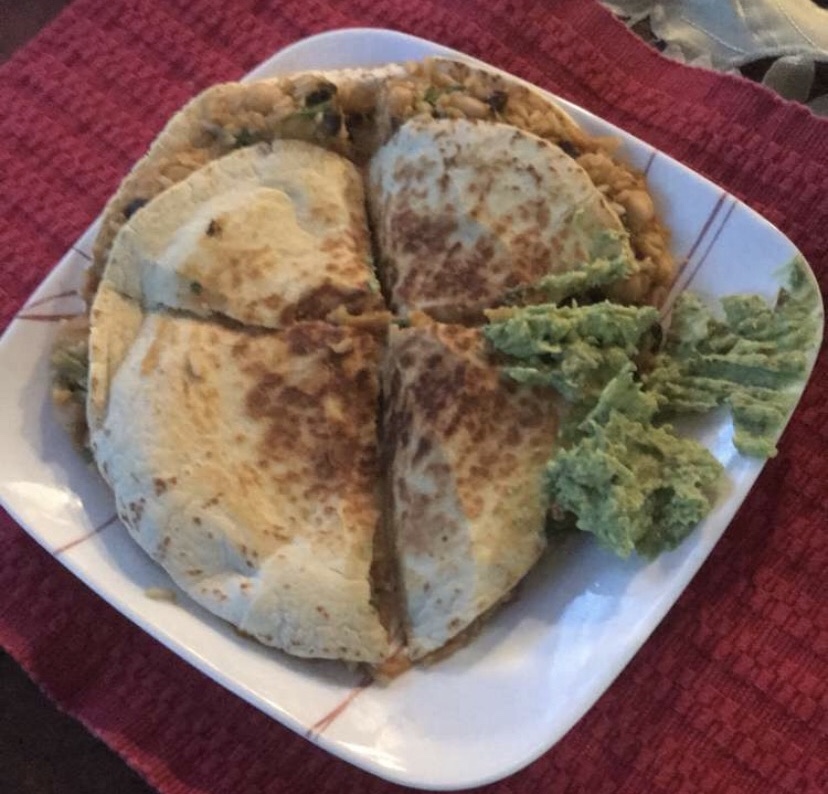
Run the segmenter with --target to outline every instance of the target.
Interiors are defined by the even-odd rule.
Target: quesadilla
[[[379,471],[376,430],[380,344],[367,332],[315,322],[297,323],[282,332],[244,331],[209,321],[161,312],[144,314],[133,300],[120,296],[104,282],[92,312],[89,413],[92,449],[98,466],[114,492],[118,513],[137,542],[194,600],[263,643],[302,656],[380,663],[390,653],[389,634],[370,578],[380,523]]]
[[[216,85],[197,97],[171,120],[107,205],[88,276],[91,333],[86,347],[82,325],[55,345],[55,398],[79,438],[85,437],[77,405],[84,401],[92,455],[114,494],[117,510],[134,539],[194,600],[264,644],[298,655],[363,662],[384,676],[453,648],[513,591],[544,549],[544,467],[556,447],[559,399],[553,388],[505,379],[479,325],[489,307],[537,302],[561,274],[582,286],[583,267],[600,259],[624,264],[600,285],[625,302],[657,302],[674,275],[665,232],[653,210],[643,175],[614,158],[606,142],[586,134],[547,96],[506,77],[442,58],[332,73],[301,73],[258,83]],[[390,309],[402,316],[403,328],[390,322]]]
[[[121,293],[139,300],[148,308],[163,307],[185,310],[204,317],[216,313],[245,324],[278,329],[296,320],[323,319],[335,309],[356,315],[385,308],[373,270],[361,177],[353,164],[339,155],[301,141],[287,140],[250,147],[216,160],[161,194],[126,222],[115,239],[105,273],[106,280]]]
[[[543,469],[555,447],[557,431],[557,397],[553,389],[522,386],[503,379],[487,351],[481,329],[424,322],[409,328],[391,327],[383,368],[385,466],[387,473],[388,520],[393,528],[408,655],[414,661],[439,649],[508,596],[541,555],[545,545],[544,527],[546,504],[543,492]]]
[[[631,273],[636,266],[622,223],[581,167],[560,148],[540,138],[504,124],[455,119],[417,118],[406,123],[377,153],[370,163],[368,195],[384,285],[393,310],[405,315],[418,310],[449,321],[479,317],[483,309],[501,304],[511,292],[532,285],[550,274],[585,268],[596,259],[623,258]]]

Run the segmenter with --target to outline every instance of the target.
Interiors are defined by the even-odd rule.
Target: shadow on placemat
[[[0,785],[0,791],[18,794],[113,794],[155,794],[153,790],[102,743],[79,726],[74,719],[57,711],[54,706],[6,653],[0,650]]]
[[[31,38],[66,6],[71,0],[0,0],[0,55],[0,64],[9,58],[13,52]]]

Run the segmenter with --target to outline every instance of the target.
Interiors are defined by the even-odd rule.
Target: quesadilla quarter
[[[103,271],[114,239],[122,224],[155,197],[208,163],[234,151],[258,143],[286,139],[306,141],[347,156],[356,162],[364,161],[376,146],[373,118],[383,80],[402,67],[390,64],[384,68],[336,70],[327,72],[302,72],[249,83],[224,83],[211,86],[195,97],[168,121],[144,157],[137,162],[104,209],[100,232],[96,239],[86,292],[92,295]]]
[[[161,194],[124,224],[115,239],[104,278],[121,293],[140,300],[145,306],[181,309],[202,316],[217,314],[248,325],[277,328],[298,320],[323,319],[336,308],[356,315],[385,308],[373,270],[361,177],[353,164],[339,155],[301,141],[287,140],[249,147],[216,160]]]
[[[298,323],[283,332],[257,332],[233,329],[208,321],[163,313],[142,314],[133,300],[117,295],[104,283],[93,311],[91,353],[94,387],[90,395],[91,446],[99,468],[114,491],[118,513],[139,545],[197,602],[265,644],[302,656],[380,663],[389,653],[389,638],[369,579],[381,516],[376,429],[380,344],[366,332],[318,323]]]
[[[509,595],[539,557],[545,545],[544,530],[546,503],[542,491],[544,466],[555,448],[557,429],[556,395],[553,390],[521,386],[503,379],[490,358],[480,329],[427,322],[403,329],[392,327],[383,367],[385,460],[389,519],[393,532],[409,658],[416,660],[443,647]]]
[[[511,291],[530,285],[550,274],[585,268],[595,259],[621,257],[636,267],[622,223],[583,169],[556,145],[507,125],[458,119],[416,118],[404,124],[370,161],[368,193],[384,285],[393,310],[405,315],[418,310],[444,320],[466,319],[504,301]]]

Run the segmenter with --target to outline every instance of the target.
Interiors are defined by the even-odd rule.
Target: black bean
[[[364,113],[355,112],[353,113],[346,114],[345,121],[346,128],[350,133],[364,126],[368,119],[368,115]]]
[[[337,93],[337,87],[331,83],[322,83],[315,89],[305,96],[305,107],[311,107],[329,100]]]
[[[234,147],[239,148],[249,146],[257,142],[257,137],[251,131],[246,128],[242,128],[235,137]]]
[[[501,90],[496,90],[490,95],[486,101],[493,111],[499,113],[503,112],[507,104],[508,96],[506,92]]]
[[[583,292],[568,296],[561,301],[560,305],[568,307],[589,305],[601,302],[607,298],[605,294],[599,287],[592,287]]]
[[[339,112],[329,108],[328,108],[323,112],[320,124],[322,130],[327,134],[331,136],[337,135],[341,128],[342,124],[342,117]]]
[[[123,213],[126,219],[130,218],[142,207],[148,203],[148,199],[139,197],[132,200],[127,204],[123,211]]]
[[[558,141],[558,146],[569,156],[574,159],[580,156],[581,152],[579,148],[570,141],[564,140]]]
[[[592,304],[601,302],[607,298],[605,294],[599,287],[593,287],[585,291],[583,298],[583,302]]]

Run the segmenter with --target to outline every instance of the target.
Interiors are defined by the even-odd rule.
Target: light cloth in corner
[[[750,62],[769,57],[778,59],[766,75],[764,83],[787,98],[803,102],[807,99],[814,76],[814,61],[828,60],[828,11],[811,0],[607,0],[603,3],[617,14],[626,18],[632,24],[648,18],[653,34],[667,44],[664,54],[678,60],[723,71],[730,71]]]
[[[715,69],[729,69],[762,58],[789,55],[808,55],[814,60],[828,59],[828,10],[821,8],[811,0],[686,0],[610,0],[603,3],[618,14],[637,22],[649,16],[653,33],[664,41],[678,45],[688,62],[707,53]]]

